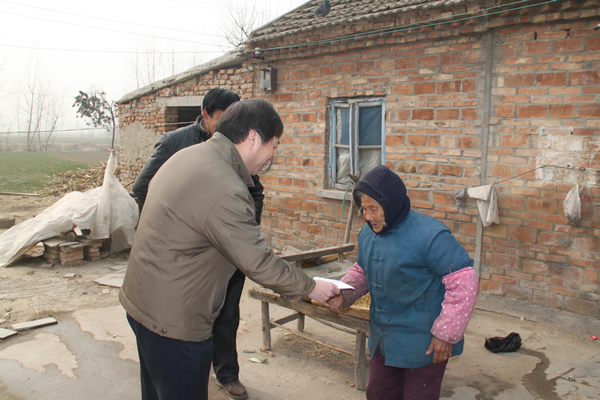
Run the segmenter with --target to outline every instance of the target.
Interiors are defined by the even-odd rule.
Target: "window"
[[[348,174],[357,175],[359,170],[363,177],[368,171],[384,162],[385,158],[384,150],[385,136],[385,101],[380,98],[371,98],[367,99],[346,99],[332,100],[330,104],[330,151],[329,164],[331,188],[347,189],[352,182]]]

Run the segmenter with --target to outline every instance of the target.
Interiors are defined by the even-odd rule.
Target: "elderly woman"
[[[355,287],[343,291],[328,302],[327,307],[334,311],[349,307],[360,297],[368,292],[371,294],[369,348],[372,358],[370,380],[366,391],[367,399],[420,399],[439,399],[442,380],[449,357],[462,354],[464,341],[463,336],[474,307],[478,288],[478,279],[473,268],[473,261],[444,224],[433,218],[411,210],[406,188],[402,180],[386,166],[378,166],[372,170],[356,185],[353,195],[367,223],[360,232],[358,262],[341,280]]]

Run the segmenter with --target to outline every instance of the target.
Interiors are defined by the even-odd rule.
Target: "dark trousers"
[[[385,358],[380,355],[375,355],[371,361],[371,369],[370,380],[366,390],[367,400],[436,400],[440,398],[441,385],[445,371],[447,361],[439,364],[433,364],[423,367],[414,369],[390,367],[385,365]]]
[[[173,339],[161,336],[149,330],[127,315],[127,319],[135,334],[140,362],[140,369],[142,400],[208,400],[208,383],[213,352],[213,347],[211,339],[200,342],[190,342]]]
[[[236,345],[237,331],[239,326],[240,314],[239,305],[245,280],[245,276],[241,271],[236,269],[236,271],[230,280],[228,284],[225,301],[218,317],[214,323],[212,331],[212,338],[214,346],[213,361],[213,369],[218,380],[222,383],[230,383],[239,380],[239,369],[237,349]]]

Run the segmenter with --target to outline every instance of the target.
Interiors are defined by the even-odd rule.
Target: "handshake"
[[[310,299],[324,304],[327,309],[334,312],[338,312],[344,300],[344,298],[338,286],[334,283],[321,280],[317,279],[314,279],[316,285],[313,290],[308,296]]]

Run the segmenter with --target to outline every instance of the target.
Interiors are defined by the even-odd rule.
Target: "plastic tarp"
[[[0,236],[0,267],[6,267],[15,261],[24,253],[39,242],[77,228],[81,230],[90,229],[90,239],[105,239],[113,236],[112,251],[117,252],[131,247],[139,215],[138,205],[114,175],[117,163],[115,153],[111,152],[107,165],[102,186],[83,192],[73,192],[69,193],[35,217],[14,226]]]

